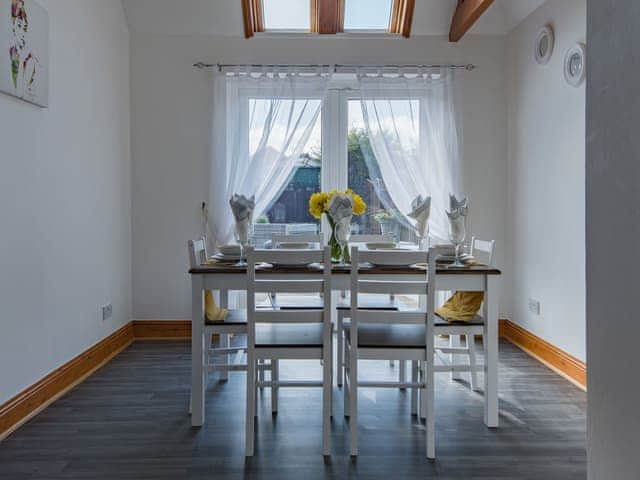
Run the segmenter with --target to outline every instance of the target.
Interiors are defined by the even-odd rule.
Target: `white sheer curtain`
[[[209,214],[215,243],[227,243],[233,239],[233,220],[228,201],[235,192],[249,196],[255,195],[256,201],[255,218],[263,214],[281,192],[294,172],[295,165],[311,134],[321,110],[322,103],[326,95],[330,76],[320,69],[310,73],[287,68],[283,70],[273,70],[263,69],[257,72],[246,69],[237,69],[232,72],[214,73],[214,113],[210,173]]]
[[[432,211],[430,219],[430,236],[438,242],[446,241],[448,237],[448,222],[446,214],[449,192],[460,196],[463,183],[460,165],[461,151],[459,142],[461,126],[457,118],[454,97],[455,71],[447,69],[430,70],[412,74],[384,75],[380,72],[372,75],[363,71],[358,73],[362,111],[371,149],[363,148],[363,153],[371,171],[379,170],[390,198],[381,197],[387,209],[397,208],[405,217],[411,210],[411,202],[417,195],[432,195]]]

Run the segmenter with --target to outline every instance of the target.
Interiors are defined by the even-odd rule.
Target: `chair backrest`
[[[479,261],[487,263],[488,266],[493,264],[495,249],[495,240],[488,241],[479,239],[475,237],[472,237],[470,248],[469,255],[476,257]]]
[[[360,243],[383,242],[394,242],[395,240],[394,235],[390,233],[384,234],[357,234],[351,235],[350,240],[351,243]]]
[[[351,275],[351,307],[350,312],[352,345],[357,345],[357,324],[417,324],[426,326],[426,346],[433,345],[433,315],[435,303],[435,286],[436,258],[440,252],[435,247],[429,251],[361,251],[356,247],[352,247],[351,254],[352,265],[363,263],[381,264],[391,266],[398,266],[427,263],[426,271],[421,279],[408,281],[400,279],[371,280],[362,278],[357,268],[352,268]],[[357,297],[361,293],[427,295],[427,310],[409,311],[387,311],[359,309]]]
[[[281,243],[296,242],[306,242],[318,247],[319,248],[323,246],[322,234],[307,233],[293,234],[280,234],[274,233],[272,236],[272,248],[276,249],[279,248]]]
[[[190,268],[196,268],[207,261],[208,257],[206,245],[206,240],[203,236],[202,238],[195,240],[189,240],[188,245],[189,260],[190,264]]]
[[[259,250],[249,247],[247,251],[247,295],[248,325],[254,334],[256,323],[323,323],[326,328],[331,328],[331,248],[299,250]],[[324,306],[323,310],[257,310],[255,302],[255,295],[262,293],[323,293]],[[275,274],[265,273],[256,275],[258,269],[262,263],[276,263],[295,267],[288,270],[285,280]],[[308,268],[296,268],[310,264],[319,264],[318,273],[310,272]]]
[[[351,274],[351,307],[357,309],[357,294],[422,295],[428,295],[428,280],[429,268],[424,274],[423,278],[419,280],[407,281],[393,279],[389,280],[375,280],[363,279],[357,269],[353,268]],[[357,265],[363,263],[370,263],[374,265],[400,266],[416,264],[427,264],[429,260],[429,252],[424,251],[362,250],[353,245],[351,257],[352,265]],[[425,316],[424,312],[391,311],[375,312],[360,309],[357,313],[358,321],[362,323],[425,323]],[[436,261],[433,256],[431,261]]]

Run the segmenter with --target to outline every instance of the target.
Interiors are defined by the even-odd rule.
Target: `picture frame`
[[[48,12],[34,0],[0,0],[0,92],[19,98],[27,102],[43,107],[48,107],[49,95],[49,21]]]

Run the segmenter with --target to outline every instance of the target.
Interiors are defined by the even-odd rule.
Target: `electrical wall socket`
[[[528,308],[531,313],[537,316],[539,316],[541,311],[541,308],[540,301],[537,300],[532,298],[529,298],[528,303]]]
[[[108,304],[102,307],[102,321],[105,321],[113,317],[113,308],[112,304]]]

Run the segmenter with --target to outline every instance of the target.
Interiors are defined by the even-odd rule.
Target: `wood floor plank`
[[[244,461],[244,373],[233,373],[225,384],[210,379],[207,395],[206,425],[201,429],[192,428],[186,411],[190,384],[190,348],[187,342],[152,341],[135,343],[97,373],[56,402],[0,444],[0,480],[115,479],[159,479],[262,478],[308,480],[324,478],[553,479],[586,479],[586,394],[505,341],[500,346],[500,429],[490,430],[483,425],[483,394],[471,392],[465,382],[451,382],[445,373],[437,377],[436,412],[437,461],[424,460],[424,426],[410,416],[410,397],[407,391],[362,389],[360,395],[360,455],[356,462],[349,459],[349,429],[342,410],[342,390],[335,389],[332,456],[326,463],[321,454],[321,389],[281,389],[278,415],[272,418],[268,389],[259,395],[255,458]],[[281,378],[299,377],[301,364],[307,374],[319,378],[322,372],[317,362],[296,363],[281,362]],[[398,372],[385,362],[363,362],[362,375],[392,380]]]

